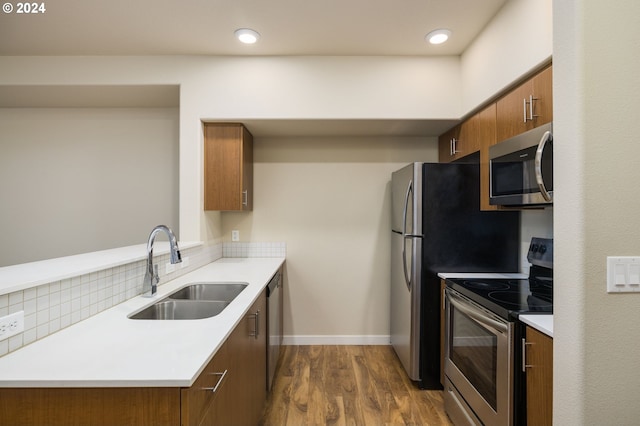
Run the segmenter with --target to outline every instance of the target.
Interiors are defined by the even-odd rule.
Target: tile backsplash
[[[50,283],[0,296],[0,317],[24,310],[24,331],[0,342],[0,357],[35,341],[92,316],[142,293],[142,281],[145,273],[146,259]],[[284,257],[286,253],[286,243],[225,243],[211,246],[200,246],[181,250],[183,260],[188,259],[188,265],[184,267],[177,266],[168,279],[163,267],[159,268],[161,284],[169,279],[173,279],[190,272],[222,257]],[[169,262],[169,254],[154,256],[154,263],[162,266]]]

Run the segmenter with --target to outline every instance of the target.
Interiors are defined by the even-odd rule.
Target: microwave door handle
[[[539,143],[536,151],[535,160],[535,170],[536,180],[539,188],[542,195],[545,200],[551,202],[552,198],[551,194],[547,190],[543,180],[542,171],[542,155],[547,142],[552,141],[552,135],[550,131],[546,131],[543,135]]]
[[[446,293],[449,298],[449,302],[457,309],[464,313],[477,322],[487,327],[489,327],[503,334],[508,332],[508,327],[504,324],[494,320],[488,317],[482,313],[478,312],[467,304],[457,300],[457,296],[450,293]]]
[[[405,280],[406,285],[409,291],[411,291],[411,281],[407,270],[406,253],[405,247],[406,249],[407,229],[406,224],[407,220],[408,206],[411,195],[413,191],[413,181],[411,180],[408,185],[406,193],[403,214],[403,227],[402,231],[403,239],[403,248],[402,253],[403,265],[403,269]]]

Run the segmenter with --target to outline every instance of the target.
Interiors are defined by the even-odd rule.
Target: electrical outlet
[[[24,311],[20,311],[0,318],[0,341],[20,333],[24,331]]]
[[[239,230],[232,230],[231,232],[231,236],[232,242],[236,242],[240,241],[240,234]]]

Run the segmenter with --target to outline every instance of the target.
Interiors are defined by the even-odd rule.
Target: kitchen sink
[[[146,308],[129,316],[130,319],[143,320],[190,320],[208,318],[218,315],[247,287],[249,283],[241,282],[199,282],[186,285]]]
[[[206,282],[194,283],[184,287],[174,292],[167,297],[171,299],[190,300],[223,301],[231,301],[247,287],[248,283],[228,283]]]
[[[226,301],[210,301],[176,300],[164,299],[129,317],[131,319],[164,320],[187,320],[209,318],[217,315],[224,310],[230,302]]]

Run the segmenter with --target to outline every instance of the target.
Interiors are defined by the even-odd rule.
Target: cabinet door
[[[242,320],[236,327],[227,341],[229,345],[229,355],[231,359],[233,375],[229,384],[232,388],[233,400],[227,404],[233,412],[233,420],[227,424],[240,425],[256,425],[259,421],[267,398],[266,385],[267,376],[266,353],[266,292],[263,291],[261,295],[248,311]]]
[[[239,211],[252,209],[253,173],[253,139],[250,133],[242,124],[234,123],[204,123],[204,130],[204,206],[205,210]]]
[[[552,67],[549,67],[525,82],[497,101],[497,142],[501,141],[552,121]]]
[[[552,424],[553,368],[553,340],[548,336],[530,327],[526,327],[526,379],[527,401],[527,423],[530,425],[543,426]]]
[[[534,103],[534,115],[536,116],[535,127],[537,127],[550,122],[553,120],[553,105],[552,76],[552,67],[548,67],[533,78],[533,96],[537,99]]]
[[[181,425],[186,426],[208,426],[229,424],[232,413],[228,407],[228,402],[231,398],[229,382],[233,376],[227,346],[225,342],[191,387],[181,389]]]
[[[248,403],[250,404],[252,415],[250,424],[258,424],[262,414],[267,397],[267,309],[266,292],[264,291],[249,311],[249,321],[254,320],[254,324],[250,329],[249,335],[252,360],[248,367],[251,384]]]
[[[498,206],[490,205],[490,184],[489,161],[489,147],[497,143],[496,134],[496,104],[493,103],[477,114],[478,127],[478,137],[480,144],[480,210],[497,210]]]
[[[454,161],[455,157],[454,150],[453,141],[458,139],[460,127],[456,126],[439,136],[439,162],[446,163]]]
[[[249,211],[253,209],[253,136],[243,125],[242,129],[243,133],[242,142],[242,172],[241,195],[241,210]]]
[[[480,121],[477,114],[462,122],[460,126],[459,136],[454,145],[456,151],[455,156],[455,160],[460,159],[476,152],[481,148],[479,130]]]

